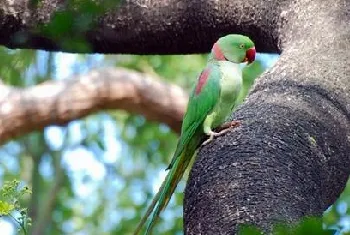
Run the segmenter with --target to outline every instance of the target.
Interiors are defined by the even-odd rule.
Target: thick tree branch
[[[320,216],[338,197],[344,188],[350,172],[350,84],[349,80],[350,70],[350,18],[348,1],[338,0],[298,0],[284,2],[288,4],[281,8],[281,17],[270,19],[283,26],[279,31],[280,46],[283,53],[275,66],[256,81],[255,87],[246,101],[232,118],[241,120],[241,126],[225,136],[219,138],[206,147],[202,148],[192,169],[185,193],[184,218],[186,234],[236,234],[239,224],[248,223],[259,225],[267,230],[277,221],[294,222],[304,216]],[[273,17],[274,13],[268,14]]]
[[[73,32],[63,32],[58,31],[49,33],[43,29],[55,16],[58,12],[67,11],[67,1],[51,0],[40,0],[38,6],[29,5],[33,0],[0,0],[0,43],[10,48],[26,48],[77,52],[81,51],[80,47],[64,47],[64,41],[68,34],[70,41],[75,36],[83,37],[90,46],[91,52],[112,53],[161,54],[203,53],[209,51],[214,41],[220,36],[230,33],[243,33],[251,36],[257,45],[258,51],[263,52],[279,52],[277,44],[279,25],[276,24],[280,13],[279,8],[284,1],[226,0],[215,1],[205,0],[126,0],[120,6],[115,2],[115,8],[110,8],[107,13],[94,20],[96,26],[81,34],[77,34],[81,29],[67,28]],[[77,25],[82,24],[84,17],[79,17],[85,12],[77,12],[72,19],[78,21]],[[98,0],[103,3],[109,0]]]
[[[165,123],[171,127],[175,131],[179,132],[181,126],[182,118],[187,102],[188,96],[181,88],[175,85],[166,84],[159,79],[147,75],[134,72],[125,69],[109,68],[93,71],[87,74],[73,79],[57,81],[50,81],[33,87],[22,89],[7,86],[0,83],[0,143],[22,134],[37,130],[49,125],[62,125],[72,120],[80,118],[102,109],[122,109],[132,113],[136,113],[144,115],[147,119]]]

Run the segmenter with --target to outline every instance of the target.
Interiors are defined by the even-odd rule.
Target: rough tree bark
[[[123,6],[100,19],[99,27],[86,33],[94,52],[152,54],[206,52],[217,37],[232,32],[247,34],[256,42],[258,52],[282,52],[279,62],[258,80],[248,99],[232,117],[241,120],[243,125],[201,149],[191,172],[185,193],[184,208],[184,224],[186,234],[235,234],[240,223],[253,223],[268,229],[275,220],[295,221],[305,215],[319,215],[337,199],[344,187],[349,173],[350,153],[349,119],[350,115],[350,51],[349,2],[345,0],[273,0],[266,1],[250,0],[193,1],[184,0],[143,1],[129,0]],[[8,0],[0,8],[0,43],[12,48],[36,48],[59,50],[58,44],[33,31],[38,24],[47,22],[58,5],[63,9],[62,1],[46,0],[39,10],[22,8],[20,4],[7,9]],[[26,40],[13,40],[16,35],[26,35]],[[29,1],[21,0],[22,5]]]
[[[350,105],[350,48],[349,5],[348,1],[300,0],[298,1],[285,1],[278,7],[278,1],[268,1],[277,5],[269,9],[257,7],[254,1],[234,1],[233,8],[240,9],[242,5],[251,9],[252,21],[260,20],[268,26],[272,19],[273,23],[270,37],[278,39],[274,41],[283,53],[275,66],[258,80],[247,101],[234,115],[234,119],[242,120],[242,126],[224,137],[219,138],[210,145],[202,149],[192,169],[186,190],[184,210],[186,234],[233,234],[237,229],[237,225],[243,223],[253,223],[268,229],[274,221],[283,220],[291,222],[308,215],[320,216],[337,198],[342,191],[348,178],[350,158]]]
[[[274,33],[277,18],[267,19],[263,14],[269,12],[269,9],[275,9],[282,4],[277,1],[250,1],[242,3],[241,1],[233,2],[228,0],[220,1],[199,0],[201,1],[181,0],[122,0],[123,4],[117,6],[107,14],[98,20],[96,27],[85,32],[85,39],[90,45],[91,52],[108,53],[162,54],[203,53],[208,52],[214,41],[220,36],[233,32],[240,32],[252,36],[261,52],[276,52],[280,49],[275,42],[278,34]],[[10,48],[26,48],[77,52],[78,48],[73,49],[62,47],[62,42],[67,35],[52,38],[41,26],[50,22],[57,12],[67,10],[67,1],[59,0],[41,0],[37,8],[31,4],[32,0],[0,0],[0,43]],[[78,12],[75,16],[77,21],[81,20],[78,16],[84,13]],[[260,10],[260,12],[252,11],[252,7]],[[76,31],[72,30],[68,36],[73,35]],[[93,2],[104,2],[108,0],[97,0]]]

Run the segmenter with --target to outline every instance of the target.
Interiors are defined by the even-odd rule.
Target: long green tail
[[[145,235],[151,234],[152,229],[160,214],[162,210],[166,207],[170,200],[172,195],[176,188],[178,183],[181,179],[191,160],[196,150],[200,138],[194,136],[190,142],[185,148],[181,155],[177,158],[162,184],[158,192],[155,196],[147,210],[145,214],[142,218],[137,227],[134,233],[134,235],[140,234],[139,233],[149,217],[153,212],[151,220],[147,228]]]

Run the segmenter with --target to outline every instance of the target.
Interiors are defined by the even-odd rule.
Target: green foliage
[[[24,234],[27,234],[28,228],[31,224],[31,219],[28,215],[27,208],[21,204],[21,199],[25,196],[32,193],[30,189],[26,186],[20,188],[20,184],[18,180],[11,181],[6,181],[0,190],[0,217],[6,216],[11,218],[19,225],[22,230]],[[19,212],[19,216],[13,215],[15,211]]]
[[[261,235],[263,234],[261,230],[254,226],[248,225],[243,225],[245,226],[241,226],[241,228],[239,230],[239,235]]]
[[[108,11],[119,7],[119,1],[113,0],[96,1],[92,0],[69,0],[66,5],[65,11],[59,11],[54,14],[49,23],[38,28],[38,31],[50,39],[61,48],[69,51],[71,50],[77,52],[86,53],[91,51],[91,45],[87,44],[86,36],[87,32],[96,28],[99,18]]]
[[[350,214],[350,210],[348,209],[350,202],[350,182],[348,181],[345,189],[338,199],[324,214],[323,219],[324,225],[328,228],[337,228],[338,230],[342,230],[349,231],[349,229],[347,225]],[[341,234],[345,234],[347,233],[343,233]]]
[[[174,82],[185,88],[187,91],[194,84],[195,80],[199,74],[206,64],[207,59],[207,55],[193,55],[165,56],[155,55],[149,56],[127,55],[117,55],[119,56],[113,57],[113,61],[116,61],[115,65],[119,67],[123,67],[160,77],[170,82]],[[111,57],[110,56],[106,56],[108,61]]]
[[[26,75],[26,69],[35,61],[36,57],[36,52],[32,50],[19,50],[11,51],[3,47],[0,47],[0,59],[1,57],[0,66],[0,77],[4,83],[22,87],[29,82],[22,78]]]
[[[298,223],[294,225],[288,225],[280,223],[280,224],[275,225],[271,233],[268,234],[275,235],[334,235],[336,231],[333,230],[323,229],[323,223],[321,218],[307,217],[303,219]],[[240,227],[239,234],[240,235],[261,235],[266,234],[261,230],[254,226],[244,225]]]

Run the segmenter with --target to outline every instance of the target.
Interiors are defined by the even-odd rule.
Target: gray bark
[[[319,215],[335,201],[345,186],[350,167],[350,84],[349,80],[350,70],[350,19],[349,1],[345,0],[243,0],[200,1],[180,0],[129,0],[119,8],[110,12],[99,19],[97,26],[84,34],[91,45],[92,52],[152,54],[191,53],[207,52],[215,39],[227,33],[241,33],[249,36],[255,41],[258,52],[281,52],[281,58],[274,67],[258,79],[248,99],[231,118],[241,120],[242,125],[201,149],[192,168],[185,192],[184,207],[184,227],[186,234],[234,234],[239,224],[252,223],[267,229],[276,221],[293,222],[306,215]],[[57,9],[64,10],[63,1],[45,0],[40,9],[22,7],[29,1],[23,0],[10,11],[6,7],[10,0],[2,0],[0,7],[0,43],[12,48],[37,48],[49,50],[64,50],[57,41],[48,38],[39,31],[34,32],[38,25],[47,23]],[[25,35],[25,40],[16,40],[19,35]]]
[[[349,120],[350,116],[350,48],[349,5],[348,1],[300,0],[290,2],[277,10],[273,8],[265,15],[261,15],[253,9],[252,16],[259,19],[279,17],[275,18],[276,24],[281,26],[271,38],[280,38],[275,41],[282,52],[280,59],[275,66],[258,80],[248,99],[232,117],[242,121],[242,125],[227,135],[219,138],[210,145],[202,148],[191,171],[185,194],[184,215],[186,234],[234,234],[239,224],[251,223],[267,229],[276,221],[294,222],[304,216],[320,216],[337,198],[344,188],[349,174],[350,150]],[[239,1],[235,1],[239,9]]]
[[[116,7],[94,21],[94,27],[82,32],[78,35],[83,37],[90,46],[90,50],[82,52],[116,53],[153,54],[183,54],[208,52],[215,40],[219,37],[228,33],[237,32],[249,35],[255,41],[260,52],[278,52],[278,48],[275,42],[278,28],[276,24],[279,10],[271,15],[270,9],[278,9],[281,4],[277,1],[258,1],[254,0],[244,1],[224,1],[160,0],[125,0],[123,4]],[[67,10],[67,1],[57,0],[41,0],[37,8],[30,4],[31,0],[0,0],[0,43],[10,48],[26,48],[75,52],[81,52],[78,48],[65,47],[61,44],[68,37],[76,36],[77,30],[73,29],[68,35],[53,37],[42,30],[42,26],[46,25],[60,12]],[[73,12],[74,18],[79,26],[83,12]],[[269,14],[273,18],[260,17]],[[97,0],[102,3],[108,0]]]

